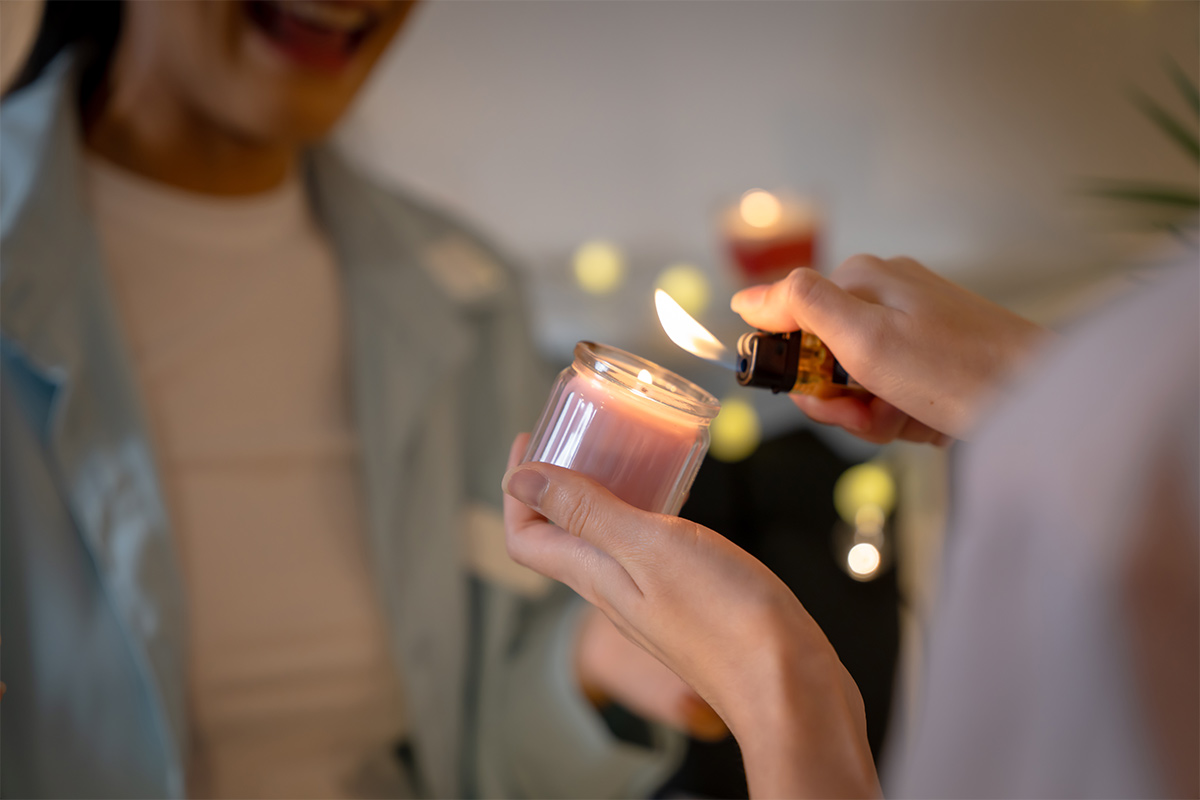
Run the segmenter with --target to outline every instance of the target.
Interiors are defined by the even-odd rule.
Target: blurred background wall
[[[542,343],[561,354],[578,338],[636,339],[624,316],[639,288],[636,277],[684,260],[722,277],[716,213],[750,187],[787,188],[818,197],[825,210],[828,237],[821,260],[827,267],[858,251],[910,255],[955,278],[1003,295],[1026,286],[1052,287],[1139,255],[1146,241],[1122,230],[1122,219],[1080,193],[1084,180],[1098,177],[1175,178],[1190,165],[1137,111],[1127,96],[1133,86],[1163,97],[1172,94],[1163,59],[1173,58],[1194,76],[1197,66],[1197,3],[1153,0],[1001,3],[965,2],[753,2],[433,0],[422,9],[343,132],[342,141],[358,160],[479,222],[543,284],[538,315]],[[633,274],[630,291],[605,300],[603,314],[582,314],[543,287],[567,279],[570,255],[581,242],[600,236],[624,248]]]

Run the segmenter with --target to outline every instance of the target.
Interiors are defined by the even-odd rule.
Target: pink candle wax
[[[560,375],[526,452],[525,460],[557,464],[589,475],[626,502],[645,510],[673,514],[679,512],[708,446],[708,425],[720,406],[709,393],[653,363],[611,347],[582,341],[577,345],[575,362]]]

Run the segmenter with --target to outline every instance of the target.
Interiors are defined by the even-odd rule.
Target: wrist
[[[817,642],[807,636],[781,640],[755,660],[754,669],[743,679],[744,695],[729,703],[727,721],[741,748],[752,797],[878,797],[881,793],[866,734],[865,715],[859,690],[822,635]]]

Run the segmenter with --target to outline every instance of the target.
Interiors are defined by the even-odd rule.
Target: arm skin
[[[760,562],[715,532],[691,522],[634,509],[583,475],[545,464],[525,464],[505,476],[505,512],[509,551],[515,560],[567,584],[603,612],[621,632],[689,684],[720,715],[742,746],[751,792],[756,797],[878,797],[879,787],[868,744],[862,697],[821,631],[787,587]],[[514,444],[509,467],[517,461],[527,439],[522,435]]]
[[[734,295],[730,306],[751,325],[774,333],[805,329],[822,339],[850,374],[875,396],[867,399],[851,396],[828,398],[794,395],[793,400],[812,420],[840,426],[868,441],[881,443],[897,439],[942,444],[967,436],[998,390],[1023,368],[1050,335],[1045,329],[941,277],[910,258],[883,259],[862,255],[849,258],[827,278],[812,269],[797,269],[778,283],[748,288]]]

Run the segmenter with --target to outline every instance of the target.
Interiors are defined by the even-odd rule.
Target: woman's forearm
[[[735,697],[725,699],[730,725],[742,751],[751,798],[812,797],[880,797],[880,790],[874,763],[867,743],[864,706],[858,688],[832,651],[816,653],[804,643],[793,639],[777,640],[774,656],[756,660],[763,663],[757,674],[749,674]]]

